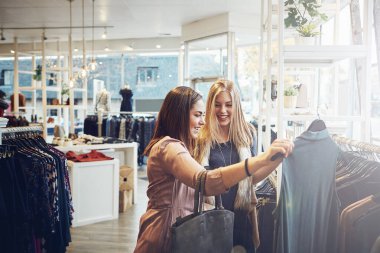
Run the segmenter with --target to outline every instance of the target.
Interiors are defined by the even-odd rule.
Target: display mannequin
[[[133,102],[132,98],[133,94],[132,90],[131,90],[129,85],[128,84],[124,86],[124,88],[119,91],[119,93],[122,97],[123,99],[121,103],[120,111],[132,112],[132,106]]]
[[[110,97],[110,93],[104,88],[103,88],[96,94],[96,98],[95,111],[101,110],[107,112],[110,110],[110,104],[111,100]]]

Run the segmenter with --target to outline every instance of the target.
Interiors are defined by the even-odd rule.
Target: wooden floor
[[[148,185],[148,181],[139,179],[138,184],[137,203],[130,208],[125,213],[121,213],[118,220],[108,221],[80,227],[72,228],[71,232],[72,238],[72,242],[67,249],[67,252],[72,253],[132,253],[135,247],[138,231],[140,216],[145,212],[147,204],[146,190]],[[139,175],[145,173],[143,170]]]

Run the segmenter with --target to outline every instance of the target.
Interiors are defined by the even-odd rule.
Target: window
[[[159,77],[158,72],[159,67],[138,67],[137,70],[137,85],[155,85]]]

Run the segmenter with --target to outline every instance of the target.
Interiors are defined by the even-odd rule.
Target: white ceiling
[[[113,26],[107,29],[107,39],[121,39],[167,37],[181,37],[181,25],[223,13],[232,12],[252,15],[252,22],[259,22],[260,13],[259,0],[95,0],[95,26]],[[48,27],[70,27],[70,3],[66,0],[0,0],[0,23],[4,30],[5,41],[0,41],[0,43],[12,43],[15,35],[20,42],[40,41],[43,29],[30,30],[6,29],[9,28],[22,28],[45,27],[45,36],[50,40],[58,40],[67,41],[69,29],[48,29]],[[82,26],[82,0],[73,0],[72,5],[72,26]],[[92,26],[92,0],[84,0],[84,26]],[[81,40],[83,29],[73,29],[73,40]],[[95,31],[95,40],[101,40],[101,36],[105,29],[98,27]],[[92,29],[85,29],[85,38],[90,41],[92,37]]]

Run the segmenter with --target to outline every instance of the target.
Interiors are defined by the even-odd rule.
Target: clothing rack
[[[4,128],[0,128],[0,145],[2,144],[3,134],[10,133],[30,132],[43,132],[43,127],[41,126],[28,126],[24,127],[16,127]]]
[[[159,113],[157,112],[136,112],[118,111],[109,111],[105,112],[105,111],[100,110],[98,111],[97,112],[98,120],[97,125],[98,123],[98,137],[102,137],[102,124],[103,124],[102,120],[104,115],[106,114],[107,116],[110,115],[114,114],[127,115],[145,116],[155,116]]]
[[[350,139],[345,137],[336,135],[332,135],[333,140],[338,144],[345,147],[346,148],[351,151],[366,151],[375,153],[379,155],[380,155],[380,146],[368,143]]]

